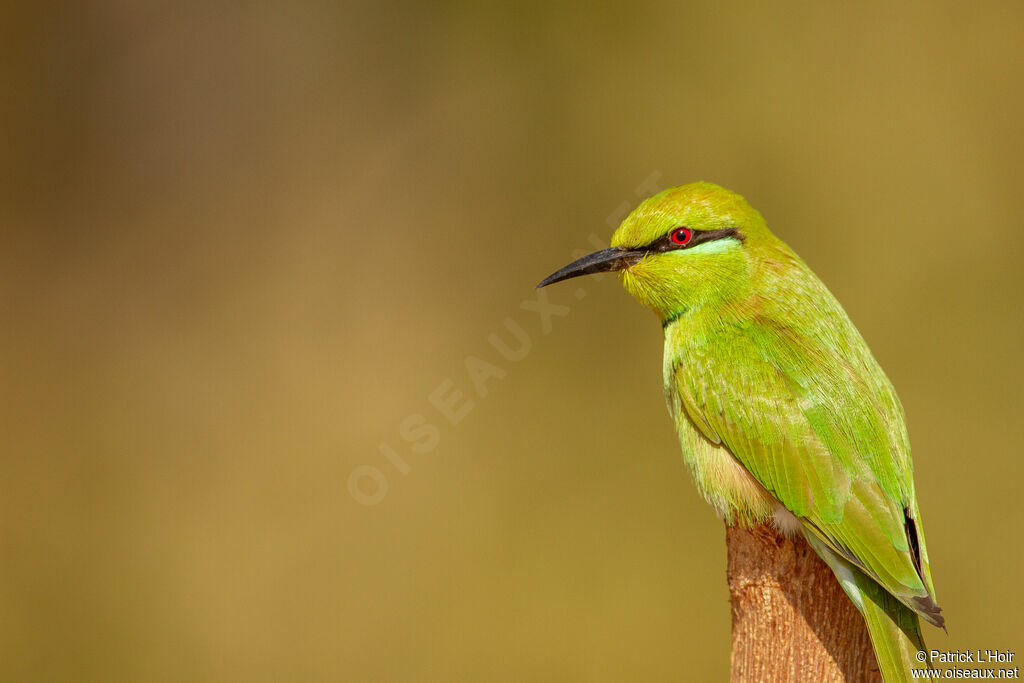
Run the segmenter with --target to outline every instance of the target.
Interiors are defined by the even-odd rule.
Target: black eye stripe
[[[700,230],[690,229],[691,237],[684,245],[673,242],[671,235],[682,226],[678,226],[664,236],[642,248],[645,251],[657,253],[681,249],[687,249],[703,243],[733,237],[741,241],[745,240],[743,234],[735,227],[711,230]]]

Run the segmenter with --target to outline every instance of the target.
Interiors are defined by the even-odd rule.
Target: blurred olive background
[[[728,670],[729,625],[723,527],[689,482],[662,399],[660,325],[609,276],[545,290],[560,313],[547,320],[530,308],[536,282],[611,231],[624,210],[659,188],[706,178],[742,192],[835,291],[894,381],[908,413],[930,554],[950,633],[927,630],[932,648],[1021,648],[1021,342],[1024,8],[1020,3],[627,3],[617,8],[539,3],[100,3],[10,5],[0,21],[2,157],[2,326],[0,664],[4,680],[149,680],[554,681],[723,680]],[[508,361],[487,340],[492,333],[523,358]],[[465,413],[454,425],[435,404]]]

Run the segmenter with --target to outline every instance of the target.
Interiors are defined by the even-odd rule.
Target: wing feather
[[[684,361],[677,364],[674,380],[689,418],[710,439],[721,442],[766,490],[805,523],[806,527],[832,549],[855,564],[906,605],[927,616],[920,600],[933,607],[931,582],[917,569],[907,534],[906,509],[916,510],[902,411],[879,367],[861,359],[849,359],[849,348],[832,348],[763,319],[746,324],[723,324],[717,332],[687,342]],[[864,377],[866,368],[884,378]]]

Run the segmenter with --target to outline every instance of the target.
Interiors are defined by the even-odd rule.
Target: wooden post
[[[727,526],[728,574],[732,616],[731,680],[735,683],[752,683],[786,681],[811,681],[876,682],[881,680],[863,619],[841,587],[830,569],[814,552],[802,537],[787,538],[768,524],[750,529]]]

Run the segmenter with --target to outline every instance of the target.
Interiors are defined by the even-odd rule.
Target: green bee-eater
[[[880,670],[887,682],[908,680],[918,651],[924,650],[918,617],[943,628],[945,621],[937,604],[915,491],[904,412],[893,387],[839,303],[806,264],[768,229],[764,220],[741,196],[713,184],[701,182],[666,190],[642,202],[612,235],[611,247],[586,256],[547,277],[538,287],[585,274],[617,270],[627,291],[658,315],[664,330],[664,387],[685,460],[702,495],[728,523],[747,525],[769,522],[788,534],[801,534],[828,565],[864,617]]]

